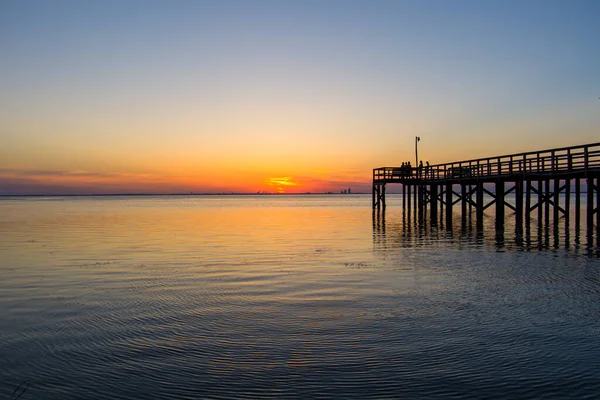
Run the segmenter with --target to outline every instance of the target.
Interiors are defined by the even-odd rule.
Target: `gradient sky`
[[[600,141],[600,1],[400,1],[250,1],[58,1],[3,0],[0,5],[0,194],[55,193],[289,192],[369,191],[372,168],[414,160],[414,136],[420,136],[419,152],[422,159],[437,163]]]

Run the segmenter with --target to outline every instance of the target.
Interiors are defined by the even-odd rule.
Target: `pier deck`
[[[579,224],[581,213],[581,198],[584,194],[587,201],[586,214],[586,223],[588,234],[593,234],[595,225],[596,237],[600,239],[600,143],[551,149],[453,162],[422,167],[383,167],[373,169],[372,203],[374,210],[385,209],[386,184],[402,184],[403,207],[410,209],[412,202],[420,214],[429,211],[432,223],[438,220],[438,208],[442,214],[445,207],[446,222],[452,220],[452,206],[460,202],[463,216],[474,208],[477,215],[477,223],[481,225],[484,210],[495,204],[497,228],[502,228],[506,207],[514,211],[518,228],[524,221],[528,222],[532,212],[537,211],[538,221],[544,220],[549,223],[551,212],[555,223],[561,217],[569,219],[572,193],[574,197],[575,223]],[[514,205],[505,201],[506,195],[514,192]],[[581,191],[582,181],[586,184],[585,191]]]

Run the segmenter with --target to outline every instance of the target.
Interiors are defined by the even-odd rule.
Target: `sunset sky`
[[[419,152],[422,159],[435,163],[600,141],[600,1],[452,1],[347,1],[324,0],[318,1],[151,1],[53,1],[3,0],[0,5],[0,194],[285,192],[370,191],[371,169],[414,159],[414,136],[420,136]]]

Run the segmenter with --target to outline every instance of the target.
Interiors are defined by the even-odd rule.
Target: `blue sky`
[[[600,23],[600,1],[399,1],[3,1],[0,5],[0,126],[3,143],[0,153],[0,168],[30,180],[26,184],[48,183],[48,174],[36,176],[35,171],[57,172],[57,183],[64,172],[129,177],[153,176],[153,182],[176,182],[195,191],[225,189],[203,176],[217,169],[227,176],[243,173],[249,191],[272,177],[292,177],[305,185],[365,184],[373,167],[397,164],[412,157],[413,137],[421,136],[421,152],[431,163],[594,142],[600,137]],[[232,189],[246,187],[238,181]]]

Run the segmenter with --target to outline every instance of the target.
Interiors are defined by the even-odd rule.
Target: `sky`
[[[277,193],[336,192],[350,187],[353,192],[370,192],[372,169],[414,159],[414,136],[420,136],[419,157],[431,164],[590,143],[600,141],[600,3],[596,1],[379,0],[231,1],[135,0],[123,1],[1,0],[0,13],[0,194],[181,193]]]

